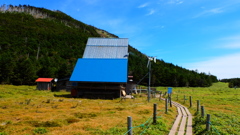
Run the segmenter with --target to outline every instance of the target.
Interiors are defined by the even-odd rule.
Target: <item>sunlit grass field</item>
[[[173,88],[173,92],[172,99],[173,100],[182,104],[186,106],[186,107],[190,107],[189,98],[189,96],[192,96],[192,104],[193,106],[189,109],[192,114],[195,115],[194,122],[194,134],[200,134],[198,135],[207,134],[232,135],[239,135],[240,133],[240,88],[235,89],[233,88],[228,88],[228,84],[219,82],[214,84],[210,87],[202,88]],[[201,118],[200,115],[196,115],[197,110],[197,100],[200,100],[200,106],[204,106],[205,111],[205,115],[204,118]],[[211,116],[211,124],[212,124],[210,132],[206,132],[206,114],[210,114]],[[160,87],[159,90],[166,90],[166,88]],[[185,105],[184,102],[184,94],[186,96]]]
[[[168,133],[172,125],[177,114],[176,107],[169,107],[168,114],[165,114],[164,106],[165,102],[161,101],[157,98],[151,98],[150,102],[147,102],[147,98],[145,94],[135,95],[136,99],[128,99],[124,100],[118,99],[111,100],[93,99],[83,99],[71,98],[70,93],[65,91],[56,92],[35,90],[37,86],[22,86],[0,85],[0,135],[35,135],[40,134],[53,135],[57,134],[66,135],[110,135],[114,134],[122,135],[127,134],[127,117],[131,115],[133,122],[133,134],[157,135],[162,134],[164,135]],[[240,133],[240,88],[228,88],[228,83],[215,83],[213,86],[204,88],[178,88],[173,87],[172,100],[187,106],[194,117],[194,134],[202,135],[203,134],[216,134],[236,135]],[[197,107],[197,100],[200,100],[200,105],[205,107],[205,114],[211,114],[211,129],[208,133],[206,130],[206,116],[201,118],[200,114],[196,115]],[[145,123],[153,116],[153,103],[157,103],[158,117],[156,125]],[[167,87],[158,87],[157,90],[164,93],[167,91]],[[192,106],[190,109],[189,96],[192,96]],[[184,94],[187,100],[184,102]]]
[[[164,101],[161,101],[157,98],[153,98],[148,102],[145,94],[139,95],[135,95],[136,99],[128,99],[124,100],[118,99],[111,100],[93,99],[83,99],[71,98],[69,92],[64,91],[56,92],[35,90],[37,86],[24,86],[0,85],[0,135],[35,135],[39,134],[54,135],[56,134],[61,135],[112,135],[114,134],[123,135],[127,133],[127,117],[131,116],[133,121],[132,124],[134,134],[147,134],[152,135],[167,134],[171,127],[177,113],[176,108],[174,107],[170,108],[167,115],[164,111]],[[153,103],[157,103],[158,116],[156,125],[146,123],[153,114]]]

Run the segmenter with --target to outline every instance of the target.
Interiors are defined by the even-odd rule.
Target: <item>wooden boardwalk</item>
[[[192,135],[192,116],[188,109],[184,106],[176,102],[173,102],[172,100],[172,104],[177,107],[178,114],[172,127],[168,135]]]

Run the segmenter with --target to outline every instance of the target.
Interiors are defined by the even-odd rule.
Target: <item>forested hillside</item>
[[[240,78],[233,78],[229,79],[223,79],[219,81],[224,82],[228,83],[229,88],[239,88],[240,86]]]
[[[9,6],[3,5],[0,9],[0,83],[13,84],[19,85],[24,84],[34,84],[34,80],[39,77],[47,77],[60,78],[72,75],[71,74],[77,59],[82,57],[88,37],[118,37],[105,31],[83,23],[59,11],[53,11],[42,8],[38,8],[25,5],[14,6],[10,5]],[[157,60],[157,63],[153,63],[152,68],[152,85],[159,86],[203,86],[201,87],[209,86],[218,80],[215,76],[188,70],[170,63],[166,63],[162,60]],[[147,62],[146,56],[133,47],[129,46],[129,50],[130,54],[129,59],[129,74],[133,75],[135,81],[140,80],[148,71],[146,66]],[[147,84],[147,78],[141,83]]]

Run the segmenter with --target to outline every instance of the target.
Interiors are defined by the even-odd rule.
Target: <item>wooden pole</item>
[[[153,124],[156,124],[157,122],[156,118],[157,120],[157,104],[155,102],[153,110]]]
[[[204,107],[205,106],[201,106],[201,116],[203,119],[205,114]]]
[[[148,89],[148,102],[150,102],[150,97],[151,87],[150,89],[151,81],[151,61],[149,61],[149,76]]]
[[[133,117],[129,116],[127,118],[127,125],[128,123],[127,127],[128,131],[128,135],[132,135],[132,118]]]
[[[184,103],[183,101],[184,105],[186,101],[186,96],[184,94]]]
[[[200,100],[197,100],[197,114],[199,114],[200,108]]]
[[[192,107],[192,96],[189,97],[190,107]]]
[[[165,98],[165,112],[167,115],[168,111],[168,98]]]
[[[171,97],[171,93],[169,97],[170,103],[170,107],[172,107]]]
[[[207,114],[206,125],[206,130],[209,131],[210,131],[210,114]]]

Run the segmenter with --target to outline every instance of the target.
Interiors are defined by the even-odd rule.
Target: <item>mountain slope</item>
[[[52,77],[61,78],[66,76],[70,76],[77,59],[82,57],[88,37],[117,37],[117,36],[108,32],[83,23],[74,19],[60,11],[53,11],[42,8],[38,8],[24,5],[14,6],[11,5],[7,6],[3,5],[0,9],[0,83],[25,84],[33,84],[35,79],[39,77]],[[156,64],[154,62],[152,68],[152,85],[173,86],[210,86],[212,82],[217,81],[216,77],[212,75],[207,75],[203,73],[199,73],[176,66],[170,63],[166,63],[162,60],[158,60]],[[146,67],[147,60],[146,56],[133,47],[129,46],[130,57],[129,58],[129,73],[134,76],[134,80],[140,80],[149,71]],[[145,78],[141,84],[147,84],[147,78]]]

